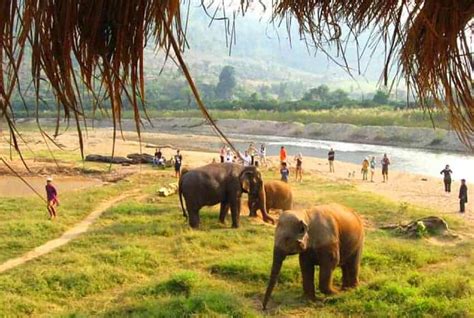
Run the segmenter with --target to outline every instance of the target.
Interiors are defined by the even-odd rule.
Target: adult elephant
[[[273,256],[273,261],[270,278],[263,302],[263,309],[265,309],[279,275],[283,262],[287,255],[299,254],[299,261],[302,275],[304,295],[313,301],[315,297],[314,275],[315,265],[319,266],[319,290],[326,294],[336,293],[332,285],[333,271],[339,265],[342,269],[342,288],[349,288],[357,286],[364,238],[363,222],[355,212],[339,204],[317,205],[310,210],[292,211],[286,211],[281,214],[275,233]]]
[[[267,213],[272,209],[291,210],[293,205],[293,197],[291,188],[288,183],[280,181],[275,180],[273,181],[264,182],[263,189],[259,188],[259,191],[255,193],[249,192],[248,198],[249,216],[256,217],[258,210],[262,211],[263,218],[268,217]]]
[[[219,219],[221,223],[225,223],[225,218],[230,207],[232,219],[232,227],[235,228],[239,227],[239,223],[241,200],[242,192],[257,192],[259,187],[263,185],[261,174],[255,166],[246,167],[232,163],[212,163],[205,166],[189,170],[180,178],[179,185],[179,194],[180,202],[184,217],[189,217],[189,225],[193,228],[198,228],[200,222],[199,211],[204,206],[212,206],[220,203],[220,212]],[[184,208],[183,201],[183,196],[185,202],[186,208]]]

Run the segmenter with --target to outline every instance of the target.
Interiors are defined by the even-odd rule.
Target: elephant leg
[[[355,287],[359,284],[359,270],[361,254],[361,249],[359,249],[356,253],[349,258],[342,267],[343,279],[343,289],[345,289]]]
[[[224,224],[225,223],[225,219],[227,215],[229,208],[229,204],[225,202],[221,202],[220,209],[219,219],[220,223]]]
[[[316,300],[315,294],[314,275],[315,269],[315,265],[313,261],[309,258],[309,253],[306,252],[299,254],[299,260],[300,268],[302,275],[302,279],[304,296],[312,301]]]
[[[200,219],[199,216],[199,210],[197,209],[190,209],[189,211],[188,209],[189,217],[189,225],[193,228],[199,228]]]
[[[232,201],[230,204],[231,213],[232,221],[232,226],[233,228],[237,228],[239,227],[240,211],[240,198],[236,198],[233,203]]]
[[[322,293],[327,294],[335,294],[336,292],[332,285],[333,277],[333,272],[337,266],[339,262],[339,248],[337,244],[328,247],[322,248],[318,254],[319,264],[320,264],[319,275],[319,288]]]

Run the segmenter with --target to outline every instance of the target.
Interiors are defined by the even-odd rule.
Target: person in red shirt
[[[59,202],[56,188],[53,186],[52,181],[52,177],[48,177],[47,179],[47,183],[45,187],[47,196],[47,201],[48,203],[47,208],[51,219],[52,219],[56,218],[57,214],[56,208],[59,204]]]
[[[280,153],[280,163],[286,162],[287,158],[287,154],[286,150],[284,146],[281,146]]]

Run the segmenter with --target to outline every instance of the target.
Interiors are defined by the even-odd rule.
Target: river
[[[309,156],[321,158],[327,158],[327,153],[332,146],[336,154],[336,160],[358,164],[362,162],[365,157],[375,156],[378,168],[380,168],[380,161],[385,152],[391,160],[390,169],[406,172],[430,176],[441,177],[440,172],[448,163],[453,172],[452,176],[455,181],[463,178],[470,182],[474,181],[474,156],[465,154],[444,152],[439,152],[409,148],[331,141],[289,137],[269,136],[234,134],[231,136],[240,140],[236,142],[238,149],[243,149],[249,145],[241,141],[242,140],[254,141],[259,149],[261,143],[265,143],[267,147],[267,155],[278,155],[281,146],[285,146],[290,158],[300,152],[305,156]]]

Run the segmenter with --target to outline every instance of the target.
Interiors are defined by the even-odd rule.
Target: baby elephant
[[[249,216],[253,217],[257,217],[257,210],[261,210],[263,215],[266,215],[270,209],[277,209],[288,210],[292,209],[293,204],[292,199],[293,198],[291,189],[288,183],[280,181],[269,181],[264,183],[263,190],[261,190],[257,193],[249,193],[248,198]]]
[[[302,275],[304,295],[311,300],[315,300],[314,274],[316,265],[319,265],[319,289],[326,294],[336,293],[332,286],[333,271],[339,265],[342,269],[342,285],[343,289],[357,286],[364,236],[363,224],[359,216],[351,210],[339,204],[319,205],[305,211],[286,211],[281,214],[275,233],[273,260],[270,278],[263,302],[263,309],[265,309],[279,275],[282,264],[287,255],[299,254],[299,262]]]

